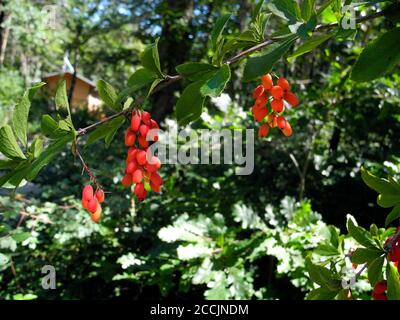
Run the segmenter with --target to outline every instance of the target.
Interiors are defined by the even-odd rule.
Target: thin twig
[[[88,175],[91,181],[96,185],[97,189],[102,189],[102,187],[100,183],[99,183],[94,175],[91,171],[89,167],[86,164],[78,148],[76,146],[76,154],[82,165],[83,169]]]

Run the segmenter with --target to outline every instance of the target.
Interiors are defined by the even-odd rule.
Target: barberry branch
[[[106,123],[119,116],[124,115],[128,115],[134,110],[138,108],[140,104],[144,103],[145,97],[139,97],[132,106],[126,109],[112,115],[106,118],[94,123],[88,126],[77,130],[78,137],[87,134],[87,132],[97,127],[102,124]],[[229,58],[222,63],[229,65],[253,53],[261,50],[272,44],[278,40],[277,38],[267,38],[262,42],[243,51],[238,53],[230,58]],[[159,91],[184,78],[182,75],[166,75],[161,83],[155,87],[153,91],[149,94],[151,95]],[[357,18],[355,22],[360,23],[375,19],[383,16],[389,12],[389,8],[392,12],[393,8],[391,7],[386,9],[364,17]],[[316,32],[332,28],[339,26],[339,23],[331,23],[327,24],[322,24],[315,27],[314,31]],[[396,6],[395,10],[399,10],[399,6]]]
[[[91,171],[90,169],[86,164],[77,146],[75,150],[76,155],[81,163],[84,171],[87,173],[91,181],[96,185],[97,189],[102,189],[102,187],[98,181],[97,180],[95,176]]]

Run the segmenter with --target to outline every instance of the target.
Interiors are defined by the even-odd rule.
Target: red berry
[[[267,74],[261,77],[262,84],[265,90],[270,90],[273,86],[273,82],[272,78],[270,74]]]
[[[132,162],[129,162],[126,168],[126,173],[133,174],[133,172],[137,169],[137,165],[134,161],[130,161]]]
[[[388,300],[387,296],[385,295],[387,294],[378,294],[373,292],[372,295],[373,299],[376,300]]]
[[[273,128],[277,127],[277,118],[274,114],[270,114],[268,117],[268,123],[271,128]]]
[[[156,172],[155,172],[151,174],[150,181],[156,185],[161,186],[163,183],[163,181],[159,174]]]
[[[283,89],[279,86],[273,86],[271,89],[271,95],[272,95],[274,99],[283,99]]]
[[[285,136],[290,137],[292,134],[293,133],[292,130],[290,123],[287,121],[286,120],[286,125],[284,129],[282,129],[282,132]]]
[[[132,116],[131,121],[131,129],[132,131],[137,132],[139,129],[141,118],[139,114],[138,113],[134,113]]]
[[[89,200],[91,200],[93,197],[93,192],[94,194],[93,187],[91,185],[87,185],[83,188],[82,195],[82,199]]]
[[[122,180],[122,182],[121,180],[123,186],[128,187],[132,184],[132,175],[130,174],[125,174],[125,175]]]
[[[156,171],[161,167],[161,163],[158,157],[154,156],[152,156],[150,160],[146,165],[146,170],[151,173]]]
[[[377,282],[374,287],[373,292],[377,294],[384,294],[387,289],[387,282],[386,280],[382,280],[384,281]]]
[[[161,190],[161,185],[157,185],[152,182],[150,182],[150,186],[153,191],[159,193]]]
[[[256,87],[253,92],[253,98],[256,99],[262,94],[263,94],[264,91],[264,87],[261,85],[260,85]]]
[[[144,165],[147,161],[147,155],[146,151],[142,150],[140,150],[137,152],[136,159],[139,165]]]
[[[400,245],[398,242],[393,245],[390,254],[389,252],[389,257],[390,261],[395,262],[400,261]]]
[[[128,146],[133,146],[135,142],[136,136],[136,135],[133,131],[129,130],[127,130],[125,136],[125,145]]]
[[[84,209],[88,209],[88,206],[89,200],[88,200],[84,198],[82,198],[81,203],[82,201],[82,206]]]
[[[135,159],[136,159],[136,157],[137,149],[135,148],[130,148],[128,151],[128,153],[126,161],[128,163]]]
[[[252,110],[253,112],[254,117],[256,121],[261,122],[268,114],[268,109],[266,107],[262,106],[255,105]]]
[[[98,189],[95,194],[96,197],[99,202],[99,203],[103,203],[105,199],[105,195],[103,190],[102,189]]]
[[[139,128],[139,132],[141,136],[146,137],[148,132],[149,132],[150,128],[148,125],[143,124],[143,126],[142,124]]]
[[[141,113],[141,119],[145,125],[150,126],[151,124],[151,116],[149,112],[145,111]]]
[[[146,189],[145,191],[144,185],[143,183],[139,183],[137,184],[136,185],[134,191],[135,194],[139,200],[139,201],[143,201],[146,198],[147,194]]]
[[[258,135],[260,137],[265,137],[267,136],[269,131],[269,127],[268,124],[264,124],[259,128]]]
[[[288,92],[284,94],[284,100],[286,100],[292,107],[296,107],[299,103],[298,98],[297,100],[296,94],[295,96],[292,92]]]
[[[138,140],[141,147],[146,148],[149,146],[149,142],[147,140],[145,136],[139,135]]]
[[[281,87],[283,90],[284,91],[290,91],[290,87],[289,83],[286,78],[282,77],[280,77],[277,81],[277,85]]]
[[[150,126],[153,130],[154,128],[159,129],[159,125],[158,124],[155,120],[151,119],[150,124]]]
[[[287,122],[285,118],[282,116],[278,116],[277,119],[277,123],[278,127],[282,130],[285,129],[286,125],[287,127]]]
[[[256,100],[255,105],[260,106],[261,106],[265,107],[267,103],[268,99],[266,95],[264,93],[260,95]]]
[[[99,204],[99,203],[96,197],[94,197],[89,201],[88,205],[88,209],[90,213],[95,213]]]
[[[271,103],[271,108],[272,108],[274,112],[279,113],[283,112],[284,110],[284,105],[283,100],[279,99],[279,100],[274,99]]]
[[[91,214],[91,218],[93,222],[98,223],[100,221],[102,212],[102,208],[100,204],[99,203],[95,212]]]
[[[132,175],[132,182],[135,183],[140,183],[142,181],[143,175],[141,170],[139,169],[138,169],[134,171]]]

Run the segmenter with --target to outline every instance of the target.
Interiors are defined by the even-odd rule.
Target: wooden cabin
[[[77,74],[73,93],[71,101],[71,109],[82,108],[86,108],[90,111],[96,111],[100,110],[102,105],[102,101],[97,97],[95,83],[89,79]],[[60,81],[64,79],[66,80],[67,92],[69,92],[73,76],[73,73],[69,71],[64,71],[66,72],[48,74],[43,77],[43,81],[47,83],[47,88],[52,96],[54,96],[57,85]]]

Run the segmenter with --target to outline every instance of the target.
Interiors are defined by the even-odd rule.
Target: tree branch
[[[133,110],[139,108],[137,107],[145,101],[145,97],[141,97],[136,100],[134,105],[128,108],[113,115],[86,127],[78,129],[78,137],[84,135],[89,131],[97,127],[102,124],[106,123],[115,118],[122,115],[126,115],[130,114]],[[278,40],[277,38],[269,38],[260,43],[245,50],[227,59],[223,63],[229,65],[255,52],[259,51],[272,44]],[[167,75],[163,81],[158,85],[155,88],[151,93],[151,95],[178,81],[182,80],[184,77],[181,75]],[[355,23],[359,23],[374,19],[385,15],[390,7],[389,8],[364,17],[357,18]],[[313,30],[316,32],[336,27],[340,24],[336,23],[328,23],[330,24],[319,25]]]

